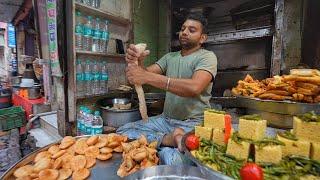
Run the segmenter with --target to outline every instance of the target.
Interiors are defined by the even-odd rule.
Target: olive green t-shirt
[[[204,70],[212,74],[212,80],[213,80],[217,72],[217,59],[214,53],[210,51],[203,49],[199,49],[199,50],[189,55],[185,56],[181,55],[180,51],[168,53],[155,63],[161,67],[163,73],[168,77],[172,78],[176,78],[191,79],[194,73],[199,70]],[[210,104],[209,101],[211,97],[212,82],[201,92],[201,94],[195,97],[182,97],[174,94],[168,91],[166,93],[164,108],[164,113],[167,117],[180,120],[184,120],[192,118],[197,119],[203,119],[203,112],[205,108],[210,108]]]

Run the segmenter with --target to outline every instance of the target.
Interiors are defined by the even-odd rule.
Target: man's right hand
[[[147,56],[151,53],[150,52],[149,50],[145,50],[143,53],[139,54],[137,49],[136,49],[134,44],[130,44],[126,52],[126,61],[128,64],[138,62],[136,61],[140,62],[138,63],[139,65],[142,64],[146,56]]]

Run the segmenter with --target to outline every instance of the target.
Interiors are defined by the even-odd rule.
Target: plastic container
[[[100,93],[100,85],[99,83],[101,78],[99,65],[98,64],[95,60],[93,63],[92,69],[92,73],[93,77],[92,80],[92,85],[91,90],[92,88],[92,94],[96,94],[96,95]]]
[[[92,135],[101,134],[103,133],[103,120],[101,116],[100,117],[100,113],[99,111],[95,111],[94,114],[92,122],[92,128],[91,133]]]
[[[0,130],[3,131],[4,131],[24,126],[26,122],[25,111],[19,106],[15,107],[13,107],[2,109],[0,109]]]
[[[92,49],[92,16],[89,16],[86,18],[86,22],[84,26],[83,39],[83,41],[82,48],[87,51],[91,51]]]
[[[78,50],[82,50],[83,46],[83,30],[82,17],[81,12],[77,11],[76,14],[76,18],[75,35],[75,39],[76,49]]]

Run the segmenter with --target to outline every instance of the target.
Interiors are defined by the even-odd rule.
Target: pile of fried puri
[[[133,173],[139,170],[147,168],[153,166],[157,165],[159,161],[159,159],[157,156],[157,152],[156,148],[157,146],[157,142],[153,142],[149,144],[147,143],[147,139],[143,136],[140,137],[140,138],[134,141],[127,143],[122,143],[123,151],[123,161],[118,170],[117,173],[118,176],[123,177]]]
[[[314,69],[302,70],[294,69],[290,71],[290,75],[276,76],[259,81],[254,79],[249,75],[246,76],[244,80],[240,80],[235,88],[232,89],[232,93],[235,95],[240,95],[250,97],[254,97],[262,99],[277,100],[288,100],[300,102],[311,103],[320,103],[320,71]]]
[[[27,179],[63,180],[71,177],[75,180],[86,179],[90,176],[90,169],[96,164],[96,160],[106,161],[112,157],[112,152],[123,153],[123,144],[128,144],[126,142],[128,138],[125,136],[118,135],[113,133],[114,134],[97,135],[86,138],[87,137],[76,139],[74,137],[68,136],[64,137],[58,145],[53,145],[46,150],[38,153],[35,157],[32,163],[20,167],[14,171],[14,176],[18,179],[29,180]]]

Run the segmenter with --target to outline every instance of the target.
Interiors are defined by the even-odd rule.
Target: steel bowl
[[[126,98],[116,98],[112,99],[112,104],[123,104],[124,105],[130,103],[130,100]]]
[[[39,86],[35,86],[34,84],[34,86],[27,88],[28,94],[28,99],[37,99],[41,97],[41,91],[40,93],[41,87]]]
[[[148,115],[151,116],[155,116],[160,114],[164,111],[163,110],[165,99],[166,94],[164,93],[145,93],[145,98],[147,107]],[[138,101],[138,98],[137,94],[133,94],[133,99],[137,101]]]
[[[138,103],[127,98],[108,98],[98,101],[97,103],[99,106],[102,113],[102,118],[104,122],[104,125],[117,128],[131,122],[134,122],[142,119],[138,108]],[[123,103],[125,104],[130,103],[132,104],[131,109],[112,109],[114,103]]]

